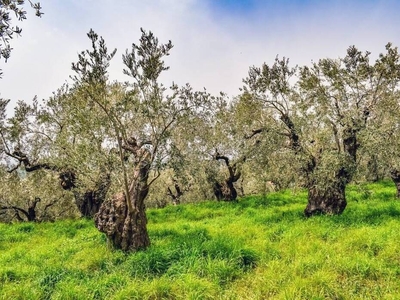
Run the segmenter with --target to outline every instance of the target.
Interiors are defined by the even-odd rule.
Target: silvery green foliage
[[[264,113],[273,117],[276,122],[274,130],[280,130],[281,134],[287,138],[286,149],[290,150],[288,155],[294,155],[298,163],[298,175],[309,189],[317,190],[319,195],[323,195],[323,190],[332,191],[332,187],[344,185],[351,181],[358,168],[362,148],[367,147],[373,127],[378,125],[374,121],[377,117],[381,107],[391,99],[398,88],[400,64],[397,48],[388,43],[385,53],[380,55],[375,62],[371,62],[369,52],[363,53],[353,46],[349,47],[344,58],[332,59],[322,59],[308,66],[290,68],[288,58],[276,59],[272,66],[265,64],[260,68],[252,67],[245,81],[244,92],[255,101],[263,104]]]

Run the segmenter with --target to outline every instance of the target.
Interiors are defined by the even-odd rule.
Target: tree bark
[[[234,186],[234,182],[230,180],[228,180],[220,184],[219,182],[215,182],[213,188],[214,194],[216,197],[218,201],[236,201],[237,199],[237,192],[235,187]]]
[[[400,198],[400,171],[393,169],[390,173],[392,181],[394,182],[396,189],[397,192],[396,195],[397,198]]]
[[[178,205],[182,202],[180,200],[181,198],[188,189],[190,185],[183,190],[182,189],[178,183],[177,180],[173,179],[175,191],[175,194],[170,187],[167,187],[167,195],[171,197],[173,205]]]
[[[289,130],[290,148],[297,154],[305,154],[307,159],[304,161],[302,171],[307,179],[308,197],[308,203],[304,212],[305,216],[308,217],[318,214],[337,215],[343,212],[347,205],[345,190],[346,186],[352,179],[357,158],[357,152],[359,145],[357,141],[357,134],[359,130],[351,127],[345,128],[343,136],[343,151],[347,154],[347,158],[340,169],[336,171],[332,178],[327,178],[319,176],[313,176],[318,169],[318,161],[319,159],[306,153],[300,142],[300,138],[297,133],[294,124],[288,115],[283,114],[281,118]],[[336,129],[334,129],[336,137]]]
[[[345,194],[345,190],[346,184],[342,181],[338,180],[330,184],[319,187],[318,185],[314,185],[308,188],[308,203],[306,208],[304,212],[305,216],[309,217],[314,215],[321,214],[336,215],[341,214],[344,210],[347,204]]]
[[[241,173],[238,169],[238,164],[245,161],[246,157],[244,156],[238,159],[235,163],[231,164],[230,159],[226,156],[219,154],[216,149],[215,160],[223,160],[228,170],[229,174],[228,178],[221,183],[217,181],[214,182],[213,187],[214,194],[218,201],[237,201],[237,191],[234,185],[234,183],[238,181],[241,177]]]
[[[110,199],[104,202],[101,206],[99,211],[95,217],[95,224],[99,231],[104,232],[113,248],[125,251],[135,251],[147,248],[150,244],[150,242],[147,230],[147,221],[143,201],[141,205],[136,201],[136,202],[141,208],[137,207],[133,212],[129,212],[128,208],[126,204],[126,196],[122,192],[115,195]],[[131,197],[132,200],[141,200]]]
[[[111,183],[110,173],[106,173],[101,175],[101,177],[93,190],[88,190],[82,193],[75,189],[74,190],[74,194],[75,202],[82,216],[89,218],[93,218],[100,208],[101,204],[105,201],[109,187]]]
[[[37,197],[31,202],[30,200],[28,203],[28,209],[26,210],[20,207],[14,206],[13,205],[9,206],[5,205],[0,207],[0,210],[14,210],[15,214],[15,216],[18,220],[19,221],[25,221],[19,214],[20,213],[21,213],[26,217],[26,221],[30,222],[38,222],[36,208],[37,204],[41,201],[41,199]]]
[[[111,199],[106,200],[101,206],[99,211],[95,216],[95,224],[98,230],[105,233],[110,243],[114,248],[126,251],[135,251],[147,248],[150,244],[150,241],[147,230],[147,219],[145,209],[144,201],[147,196],[149,189],[148,178],[150,167],[150,154],[146,149],[142,149],[136,145],[129,150],[135,155],[136,161],[132,180],[129,189],[129,196],[133,210],[129,211],[126,194],[122,193],[115,194]]]

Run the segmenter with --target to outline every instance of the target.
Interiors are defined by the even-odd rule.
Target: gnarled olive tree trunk
[[[325,214],[334,215],[341,214],[344,210],[347,205],[345,194],[345,190],[346,184],[341,181],[337,181],[321,187],[317,185],[312,186],[308,190],[308,203],[304,213],[308,217],[318,214]]]
[[[237,199],[237,191],[235,187],[234,188],[234,183],[235,181],[229,179],[225,181],[221,183],[220,183],[216,181],[215,182],[213,186],[213,191],[218,201],[236,201]]]
[[[95,185],[94,189],[89,189],[82,191],[79,190],[76,184],[76,175],[74,171],[70,170],[59,171],[60,186],[65,190],[68,190],[73,192],[75,200],[75,203],[82,216],[88,218],[93,218],[100,208],[101,204],[105,201],[108,190],[111,184],[111,179],[109,171],[103,171]]]
[[[79,191],[76,189],[73,191],[76,204],[82,216],[86,217],[93,218],[100,208],[101,204],[105,201],[107,193],[111,184],[111,178],[108,172],[101,175],[100,178],[93,189],[87,190],[83,192]]]
[[[357,134],[361,128],[355,127],[348,127],[343,130],[343,136],[340,142],[337,127],[333,125],[333,132],[337,145],[338,157],[343,156],[339,168],[336,172],[332,172],[332,177],[327,177],[319,173],[320,163],[320,159],[307,152],[300,143],[300,137],[297,132],[294,124],[288,114],[282,114],[281,119],[289,131],[288,135],[290,142],[290,146],[296,155],[304,156],[302,172],[307,179],[306,185],[308,190],[308,203],[304,212],[307,217],[317,214],[325,214],[334,215],[341,214],[347,206],[345,191],[346,186],[351,180],[353,176],[356,163],[358,145],[357,138]],[[322,148],[320,155],[325,155]]]
[[[150,245],[150,241],[147,230],[147,219],[145,209],[144,201],[147,196],[149,189],[148,179],[150,167],[150,153],[136,144],[132,147],[126,147],[126,149],[131,151],[134,155],[136,159],[133,175],[129,188],[129,198],[122,192],[115,195],[111,198],[105,201],[101,206],[99,211],[95,216],[95,224],[99,231],[105,233],[109,241],[114,248],[126,251],[135,251],[146,248]]]
[[[241,157],[238,161],[232,164],[231,163],[230,159],[226,156],[220,154],[216,150],[215,159],[218,160],[222,160],[224,161],[228,171],[228,176],[225,180],[221,182],[215,181],[213,184],[213,191],[218,201],[236,201],[238,196],[237,191],[234,185],[234,183],[238,181],[241,177],[241,173],[238,169],[238,164],[245,161],[246,157],[245,156]]]
[[[346,159],[343,160],[341,168],[332,175],[332,178],[318,177],[317,175],[312,183],[308,185],[308,203],[304,212],[307,217],[320,213],[334,215],[341,214],[347,206],[345,191],[346,186],[352,179],[356,162],[357,152],[359,145],[357,141],[357,134],[360,129],[346,128],[343,134],[342,146]],[[314,158],[313,163],[309,164],[309,171],[314,172],[318,166],[318,162]]]
[[[189,185],[183,190],[179,184],[178,183],[176,179],[173,179],[175,194],[173,191],[170,187],[167,187],[167,194],[172,200],[173,205],[178,205],[182,202],[180,200],[181,198],[188,189],[191,186]]]

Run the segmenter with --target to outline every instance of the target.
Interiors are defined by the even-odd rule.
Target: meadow
[[[308,219],[302,216],[308,197],[304,191],[284,191],[261,196],[250,196],[242,198],[236,203],[208,201],[148,210],[149,232],[152,244],[148,250],[131,254],[110,250],[104,235],[97,231],[92,220],[67,220],[50,223],[30,223],[0,224],[0,299],[352,299],[400,299],[400,201],[395,198],[395,189],[392,183],[384,181],[379,183],[352,185],[347,190],[348,207],[341,216],[316,216]]]

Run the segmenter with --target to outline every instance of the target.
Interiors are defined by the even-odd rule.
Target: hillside
[[[265,197],[253,196],[240,199],[238,203],[212,202],[174,206],[148,211],[149,230],[152,246],[146,251],[127,255],[121,252],[108,250],[105,237],[94,226],[91,220],[69,220],[52,223],[30,224],[0,224],[0,299],[362,299],[400,299],[400,202],[394,198],[395,190],[390,181],[377,184],[350,186],[347,191],[348,205],[343,215],[330,217],[318,216],[307,219],[302,216],[307,201],[305,193],[288,191],[270,194]]]

